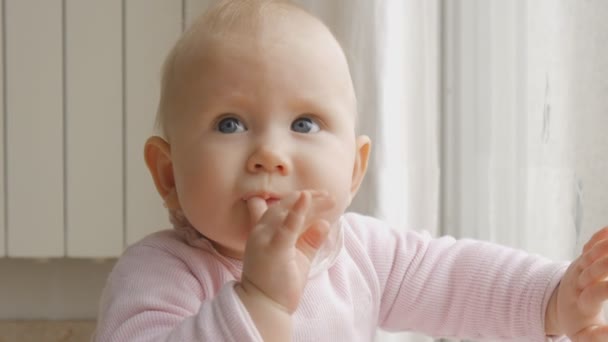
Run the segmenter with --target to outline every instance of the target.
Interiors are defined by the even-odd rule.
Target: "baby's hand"
[[[298,191],[291,194],[269,208],[266,205],[266,201],[260,198],[253,198],[248,201],[248,205],[254,225],[245,249],[242,277],[240,285],[246,293],[264,297],[279,308],[290,314],[296,310],[307,279],[311,263],[317,251],[325,240],[329,230],[329,223],[321,217],[334,206],[334,201],[325,193],[317,191]]]
[[[557,331],[564,333],[573,341],[608,341],[608,330],[602,308],[603,304],[608,298],[608,227],[605,227],[594,235],[585,246],[582,255],[571,264],[553,296],[552,300],[555,311],[552,315],[551,303],[549,307],[548,315],[553,316],[555,320],[548,319],[547,323],[556,325]]]

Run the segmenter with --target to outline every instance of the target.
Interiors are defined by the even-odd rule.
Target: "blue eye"
[[[314,121],[310,118],[304,117],[303,118],[299,118],[294,121],[291,126],[291,129],[296,132],[301,133],[315,133],[319,131],[320,129],[319,125]]]
[[[246,128],[243,123],[239,120],[233,117],[228,117],[219,121],[216,128],[219,132],[227,134],[238,133],[246,131]]]

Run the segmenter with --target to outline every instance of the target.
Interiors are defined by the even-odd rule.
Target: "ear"
[[[179,209],[179,203],[176,190],[171,156],[170,145],[162,137],[154,136],[148,139],[145,144],[144,153],[145,161],[150,172],[159,195],[163,198],[165,205],[168,209]]]
[[[371,139],[367,136],[363,135],[357,137],[356,142],[356,153],[355,160],[352,177],[351,188],[351,199],[354,197],[358,190],[366,173],[371,147]]]

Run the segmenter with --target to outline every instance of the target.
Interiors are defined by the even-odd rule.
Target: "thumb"
[[[325,241],[328,235],[330,228],[329,223],[325,220],[320,220],[315,223],[311,225],[308,229],[301,234],[296,244],[296,248],[299,249],[311,262],[314,258],[316,253]]]
[[[266,201],[264,199],[257,197],[253,197],[247,201],[247,205],[249,212],[252,226],[255,226],[260,219],[267,210],[268,208]]]

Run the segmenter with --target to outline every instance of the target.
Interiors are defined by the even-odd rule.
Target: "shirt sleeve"
[[[550,341],[544,332],[545,309],[551,295],[565,272],[567,264],[551,262],[544,258],[513,249],[490,243],[472,240],[456,240],[450,237],[435,239],[428,234],[410,231],[405,233],[396,232],[380,222],[371,218],[360,222],[353,222],[363,242],[376,271],[381,291],[380,297],[379,326],[390,331],[415,331],[436,337],[453,337],[480,340],[489,339],[507,341]],[[556,337],[554,341],[568,341]]]
[[[166,251],[153,247],[141,245],[128,249],[118,262],[109,277],[101,298],[98,324],[93,339],[98,342],[115,341],[151,342],[172,341],[263,341],[249,315],[234,290],[234,282],[225,283],[216,295],[211,298],[207,295],[204,286],[194,276],[183,261]]]

